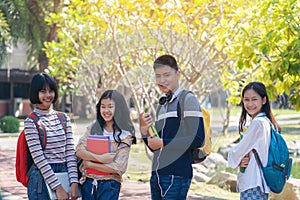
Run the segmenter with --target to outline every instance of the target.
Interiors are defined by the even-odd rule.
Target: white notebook
[[[68,193],[70,186],[69,177],[68,172],[62,172],[58,173],[55,173],[55,174],[65,191]],[[49,196],[49,197],[51,200],[55,200],[57,199],[56,194],[50,187],[46,182],[46,184],[47,188]],[[79,196],[81,196],[81,194],[79,188],[78,186]]]

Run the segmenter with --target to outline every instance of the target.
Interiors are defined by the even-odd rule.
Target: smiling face
[[[266,97],[262,98],[259,94],[252,89],[251,89],[244,91],[244,96],[242,100],[243,100],[244,107],[248,114],[253,118],[255,118],[255,116],[261,112],[263,104],[267,103],[266,102]]]
[[[102,117],[106,123],[106,126],[110,124],[112,125],[113,123],[113,119],[115,111],[115,104],[114,100],[113,100],[109,98],[105,98],[107,99],[102,99],[101,102],[100,109],[100,113]]]
[[[158,67],[155,69],[155,74],[156,82],[159,88],[163,93],[168,94],[176,92],[179,86],[179,80],[180,72],[174,69],[167,65],[163,65]]]
[[[55,97],[55,91],[50,89],[49,85],[46,85],[44,89],[43,89],[38,92],[38,96],[39,100],[41,103],[36,106],[39,108],[45,110],[49,109],[51,106]]]

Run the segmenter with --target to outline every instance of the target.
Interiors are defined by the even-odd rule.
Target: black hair
[[[52,103],[54,103],[57,101],[58,95],[58,88],[57,83],[54,78],[50,75],[46,73],[40,73],[35,75],[34,75],[31,81],[29,93],[30,102],[33,104],[41,104],[40,100],[39,99],[39,91],[40,91],[46,88],[46,86],[49,86],[50,90],[55,92],[55,96]]]
[[[120,144],[121,142],[120,135],[122,134],[122,130],[125,130],[130,132],[132,136],[132,144],[136,144],[135,130],[130,117],[130,112],[128,106],[124,97],[121,93],[116,90],[106,90],[101,96],[96,106],[96,114],[97,112],[96,119],[96,123],[94,123],[91,130],[91,134],[99,134],[101,135],[106,124],[106,122],[101,115],[100,108],[101,110],[101,101],[104,99],[112,99],[115,103],[115,112],[113,118],[113,136],[115,141]],[[120,132],[117,135],[116,132]]]
[[[157,67],[161,66],[166,65],[172,68],[177,71],[178,71],[178,65],[176,60],[173,56],[169,55],[163,55],[159,57],[154,61],[154,67],[153,65],[154,71]]]
[[[249,84],[245,86],[242,92],[241,103],[242,107],[242,111],[239,122],[239,131],[242,132],[243,128],[244,127],[246,122],[246,118],[247,114],[250,116],[247,112],[244,106],[243,100],[244,96],[244,93],[248,90],[252,89],[253,90],[260,95],[261,98],[266,98],[266,103],[262,105],[262,107],[261,111],[264,112],[271,122],[279,132],[280,130],[280,128],[272,112],[269,99],[267,93],[266,89],[264,84],[260,82],[250,82]]]

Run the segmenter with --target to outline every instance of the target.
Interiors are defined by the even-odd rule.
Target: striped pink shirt
[[[66,134],[64,128],[59,119],[55,110],[51,109],[47,110],[42,110],[35,108],[34,111],[39,118],[38,124],[42,123],[46,131],[47,135],[47,143],[45,148],[43,151],[39,138],[38,131],[32,119],[28,118],[24,121],[24,125],[25,135],[34,162],[38,168],[40,170],[45,181],[48,183],[52,190],[54,190],[60,186],[60,184],[51,168],[50,163],[66,163],[67,165],[69,175],[70,183],[78,183],[77,167],[74,146],[71,123],[69,117],[64,113],[66,120]]]

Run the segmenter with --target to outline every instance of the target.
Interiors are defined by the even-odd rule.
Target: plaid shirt
[[[116,142],[113,140],[109,141],[111,142],[110,148],[112,153],[116,153],[116,155],[114,159],[111,163],[106,164],[102,164],[113,169],[117,172],[116,173],[106,176],[94,175],[90,174],[86,175],[85,170],[83,170],[81,166],[80,169],[81,173],[82,171],[82,179],[81,177],[80,182],[82,185],[85,181],[86,177],[98,180],[115,180],[119,182],[122,182],[122,176],[126,171],[127,168],[130,149],[131,142],[132,138],[131,136],[128,136],[124,139],[123,139],[121,144],[120,145]],[[87,138],[88,134],[85,134],[79,141],[77,147],[76,146],[76,151],[81,150],[86,150],[87,142]]]

